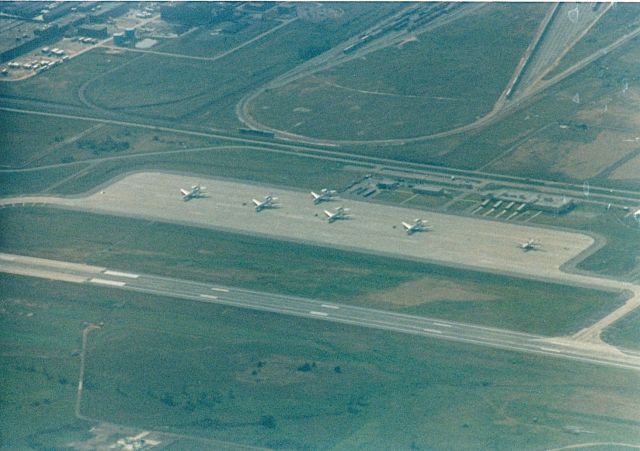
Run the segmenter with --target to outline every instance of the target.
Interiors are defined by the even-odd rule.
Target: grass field
[[[631,72],[640,53],[637,45],[640,40],[633,40],[597,62],[561,82],[520,110],[482,130],[470,133],[461,144],[454,143],[450,151],[437,160],[440,164],[470,168],[482,167],[493,160],[486,170],[513,175],[567,181],[583,181],[585,177],[600,184],[637,190],[637,181],[630,180],[616,183],[609,179],[610,172],[615,169],[617,161],[621,161],[634,150],[634,144],[626,140],[635,138],[638,118],[633,93],[633,82],[628,94],[622,94],[625,76]],[[579,94],[579,104],[573,101],[575,94]],[[608,152],[599,152],[604,147]]]
[[[585,441],[637,443],[640,439],[639,393],[634,374],[620,370],[323,322],[84,286],[42,281],[2,275],[1,353],[3,384],[0,394],[5,415],[0,415],[3,448],[60,448],[89,437],[91,424],[73,419],[81,331],[87,322],[105,324],[90,334],[81,412],[91,418],[125,425],[276,448],[317,449],[537,449],[571,445]],[[193,439],[187,443],[195,449],[209,448]]]
[[[617,346],[633,349],[640,349],[640,310],[636,309],[604,330],[603,335],[603,340]]]
[[[335,162],[280,154],[253,148],[245,148],[236,146],[230,147],[222,146],[218,149],[160,155],[142,155],[124,160],[112,160],[101,163],[89,173],[57,188],[54,192],[62,194],[74,194],[81,193],[109,180],[120,173],[133,170],[152,169],[175,171],[206,176],[218,176],[248,180],[264,184],[299,187],[306,189],[320,189],[324,187],[339,188],[344,186],[354,179],[357,175],[341,170],[344,164]]]
[[[266,93],[256,100],[251,110],[255,118],[266,125],[304,135],[330,139],[377,139],[420,136],[445,130],[471,122],[490,111],[509,79],[545,12],[546,6],[538,4],[514,5],[491,4],[473,15],[461,18],[446,26],[417,36],[417,40],[371,53],[365,56]]]
[[[66,142],[90,128],[94,124],[84,121],[31,115],[9,112],[2,112],[2,121],[0,121],[0,147],[2,151],[0,155],[0,166],[7,167],[19,167],[27,165],[32,162],[40,164],[42,159],[50,152],[55,151],[56,148],[65,146]]]
[[[40,160],[40,164],[52,164],[129,155],[164,152],[174,152],[186,149],[206,147],[213,147],[222,141],[212,138],[208,138],[150,130],[141,128],[99,124],[75,142],[64,145]]]
[[[42,208],[0,210],[4,231],[0,246],[3,251],[56,259],[90,263],[119,269],[205,281],[215,281],[220,284],[366,306],[550,335],[561,335],[577,331],[619,305],[623,299],[614,294],[449,268],[332,249],[175,225]]]
[[[560,73],[576,63],[615,41],[619,37],[631,31],[640,24],[640,5],[632,3],[620,3],[609,9],[601,19],[596,24],[562,59],[556,67],[545,76],[546,80]]]
[[[9,167],[26,167],[43,166],[92,159],[140,153],[171,151],[190,148],[212,146],[221,142],[219,140],[130,127],[126,127],[64,118],[48,117],[7,112],[2,114],[5,121],[0,126],[0,144],[5,151],[0,159],[0,164]]]
[[[534,135],[518,143],[511,152],[498,159],[486,168],[490,171],[523,176],[577,182],[588,180],[607,186],[616,186],[609,177],[637,151],[635,127],[638,120],[634,97],[622,94],[621,74],[631,69],[631,59],[638,56],[637,46],[633,42],[613,55],[566,80],[553,89],[541,100],[526,110],[528,120],[545,128]],[[637,188],[637,181],[629,180],[625,183],[619,180],[617,186],[623,188]],[[504,126],[511,124],[518,130],[514,118],[505,120]],[[577,93],[580,97],[579,105],[572,100]]]
[[[357,33],[398,8],[392,4],[376,7],[366,4],[352,5],[348,7],[343,15],[337,19],[314,22],[298,20],[278,30],[267,37],[214,62],[179,59],[147,54],[122,70],[115,70],[96,80],[88,87],[87,94],[91,101],[103,108],[115,111],[125,111],[139,115],[192,122],[209,126],[236,128],[241,125],[235,117],[235,105],[243,95],[319,53]]]
[[[33,194],[39,193],[45,190],[54,184],[61,183],[69,177],[71,177],[87,167],[85,164],[75,164],[56,168],[38,169],[23,171],[0,172],[0,195],[7,196]]]
[[[618,277],[633,276],[640,268],[640,262],[637,257],[640,253],[640,227],[630,218],[625,218],[627,212],[620,209],[614,209],[607,212],[604,207],[594,207],[580,206],[578,210],[568,215],[554,216],[540,215],[531,222],[570,228],[589,233],[596,233],[607,238],[607,245],[578,264],[578,268],[604,275]]]

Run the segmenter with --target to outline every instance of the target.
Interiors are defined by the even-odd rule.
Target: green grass
[[[229,149],[221,145],[220,149],[198,151],[181,154],[151,155],[142,155],[124,160],[112,160],[98,164],[91,172],[56,189],[55,193],[66,194],[75,194],[84,192],[126,171],[149,169],[174,171],[209,176],[218,176],[248,180],[272,185],[300,187],[306,189],[310,187],[344,187],[357,176],[342,170],[343,164],[330,161],[273,153],[265,150],[238,148]]]
[[[570,228],[575,230],[598,234],[605,237],[607,241],[606,246],[588,257],[579,263],[578,268],[606,276],[623,277],[630,275],[639,267],[638,255],[640,255],[640,229],[631,218],[624,218],[627,212],[617,209],[609,211],[604,211],[604,207],[594,207],[580,206],[576,211],[567,215],[557,216],[540,215],[532,222]]]
[[[640,348],[640,310],[636,308],[636,310],[628,314],[604,330],[603,335],[603,339],[608,343],[625,348],[638,349]]]
[[[90,425],[72,418],[79,359],[71,354],[78,349],[84,322],[104,322],[103,328],[90,333],[82,413],[97,420],[272,448],[319,449],[539,449],[571,445],[579,441],[636,443],[640,440],[639,391],[632,372],[567,361],[317,321],[99,288],[2,275],[1,341],[3,351],[0,426],[3,448],[58,447],[90,437]],[[583,437],[569,433],[571,425],[591,432]],[[211,447],[192,438],[188,442],[194,450]]]
[[[92,126],[89,122],[64,118],[48,117],[9,112],[3,111],[0,123],[0,147],[2,151],[0,155],[0,166],[7,167],[19,167],[27,165],[32,161],[40,164],[43,158],[57,147],[64,146],[64,142]]]
[[[345,14],[338,19],[318,22],[296,21],[242,49],[214,62],[179,59],[147,54],[122,70],[115,70],[96,80],[90,85],[87,93],[90,99],[99,106],[114,111],[124,111],[144,116],[198,123],[209,126],[235,128],[242,126],[235,117],[235,104],[247,93],[308,59],[308,49],[328,49],[375,22],[399,7],[391,4],[379,7],[363,4],[350,6]]]
[[[623,35],[633,30],[640,23],[640,5],[632,3],[620,3],[611,8],[594,26],[562,59],[556,68],[549,72],[544,79],[549,79],[565,70],[574,64],[578,62],[610,44]]]
[[[175,225],[44,208],[0,210],[0,217],[4,230],[0,245],[2,251],[70,261],[83,262],[124,270],[191,279],[272,292],[354,304],[550,335],[559,335],[574,332],[593,322],[619,305],[624,299],[614,294],[450,268],[333,249]]]
[[[7,196],[35,194],[40,193],[48,188],[53,184],[61,182],[65,179],[72,176],[85,168],[86,164],[73,164],[59,167],[44,169],[38,169],[23,171],[4,171],[0,172],[0,195]]]
[[[304,135],[329,139],[378,139],[419,136],[446,130],[469,123],[490,111],[509,79],[545,12],[547,6],[538,4],[518,5],[505,5],[493,4],[476,13],[430,32],[420,34],[417,41],[383,49],[298,81],[279,89],[271,90],[257,99],[252,109],[257,120],[270,126]]]
[[[40,161],[41,164],[53,164],[92,159],[116,157],[134,154],[141,154],[163,152],[173,152],[186,149],[205,147],[211,147],[220,144],[220,140],[189,135],[164,132],[133,127],[127,127],[101,124],[77,141],[61,147]]]

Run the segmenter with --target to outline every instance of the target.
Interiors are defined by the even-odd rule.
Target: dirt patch
[[[610,178],[617,180],[638,180],[640,177],[640,156],[633,159],[620,167],[615,171],[613,173]]]
[[[615,131],[605,130],[597,135],[594,141],[587,143],[581,143],[566,152],[566,157],[558,161],[551,167],[551,172],[563,173],[575,179],[587,179],[596,175],[638,147],[634,141],[629,141],[628,134]]]
[[[497,300],[496,296],[483,292],[473,284],[460,284],[443,279],[427,277],[418,280],[404,283],[395,288],[368,294],[363,300],[404,307],[420,305],[426,303],[440,301],[488,301]]]

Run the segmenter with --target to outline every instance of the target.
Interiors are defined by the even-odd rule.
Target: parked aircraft
[[[429,230],[431,228],[427,225],[427,221],[423,220],[424,219],[417,218],[412,225],[406,222],[402,222],[402,224],[405,229],[407,234],[411,235],[416,232],[425,231]]]
[[[254,202],[256,212],[260,212],[262,210],[266,208],[275,208],[279,206],[279,204],[277,204],[278,198],[270,194],[266,196],[262,201],[256,200],[258,199],[253,199],[253,204]]]
[[[342,219],[348,219],[350,216],[346,213],[350,210],[341,206],[336,208],[335,208],[333,212],[326,210],[324,212],[328,219],[328,222],[331,223],[337,220]]]
[[[536,243],[534,239],[530,238],[527,242],[520,243],[519,247],[525,252],[527,252],[531,250],[535,250],[539,249],[540,244]]]
[[[324,201],[329,201],[338,193],[334,190],[329,190],[325,188],[320,191],[320,193],[316,193],[312,191],[311,194],[312,195],[314,204],[318,204]]]
[[[181,194],[184,201],[189,201],[189,200],[194,198],[205,197],[204,192],[206,188],[199,185],[193,185],[190,190],[184,189],[180,189]]]

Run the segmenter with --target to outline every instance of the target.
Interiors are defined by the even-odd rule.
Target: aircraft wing
[[[408,230],[412,228],[412,225],[409,224],[405,222],[402,222],[402,224],[404,227],[404,228]]]
[[[190,191],[189,191],[185,189],[180,189],[180,193],[181,192],[183,196],[186,196],[190,194]]]
[[[261,202],[255,199],[252,200],[255,205],[256,206],[260,206],[261,204]]]

